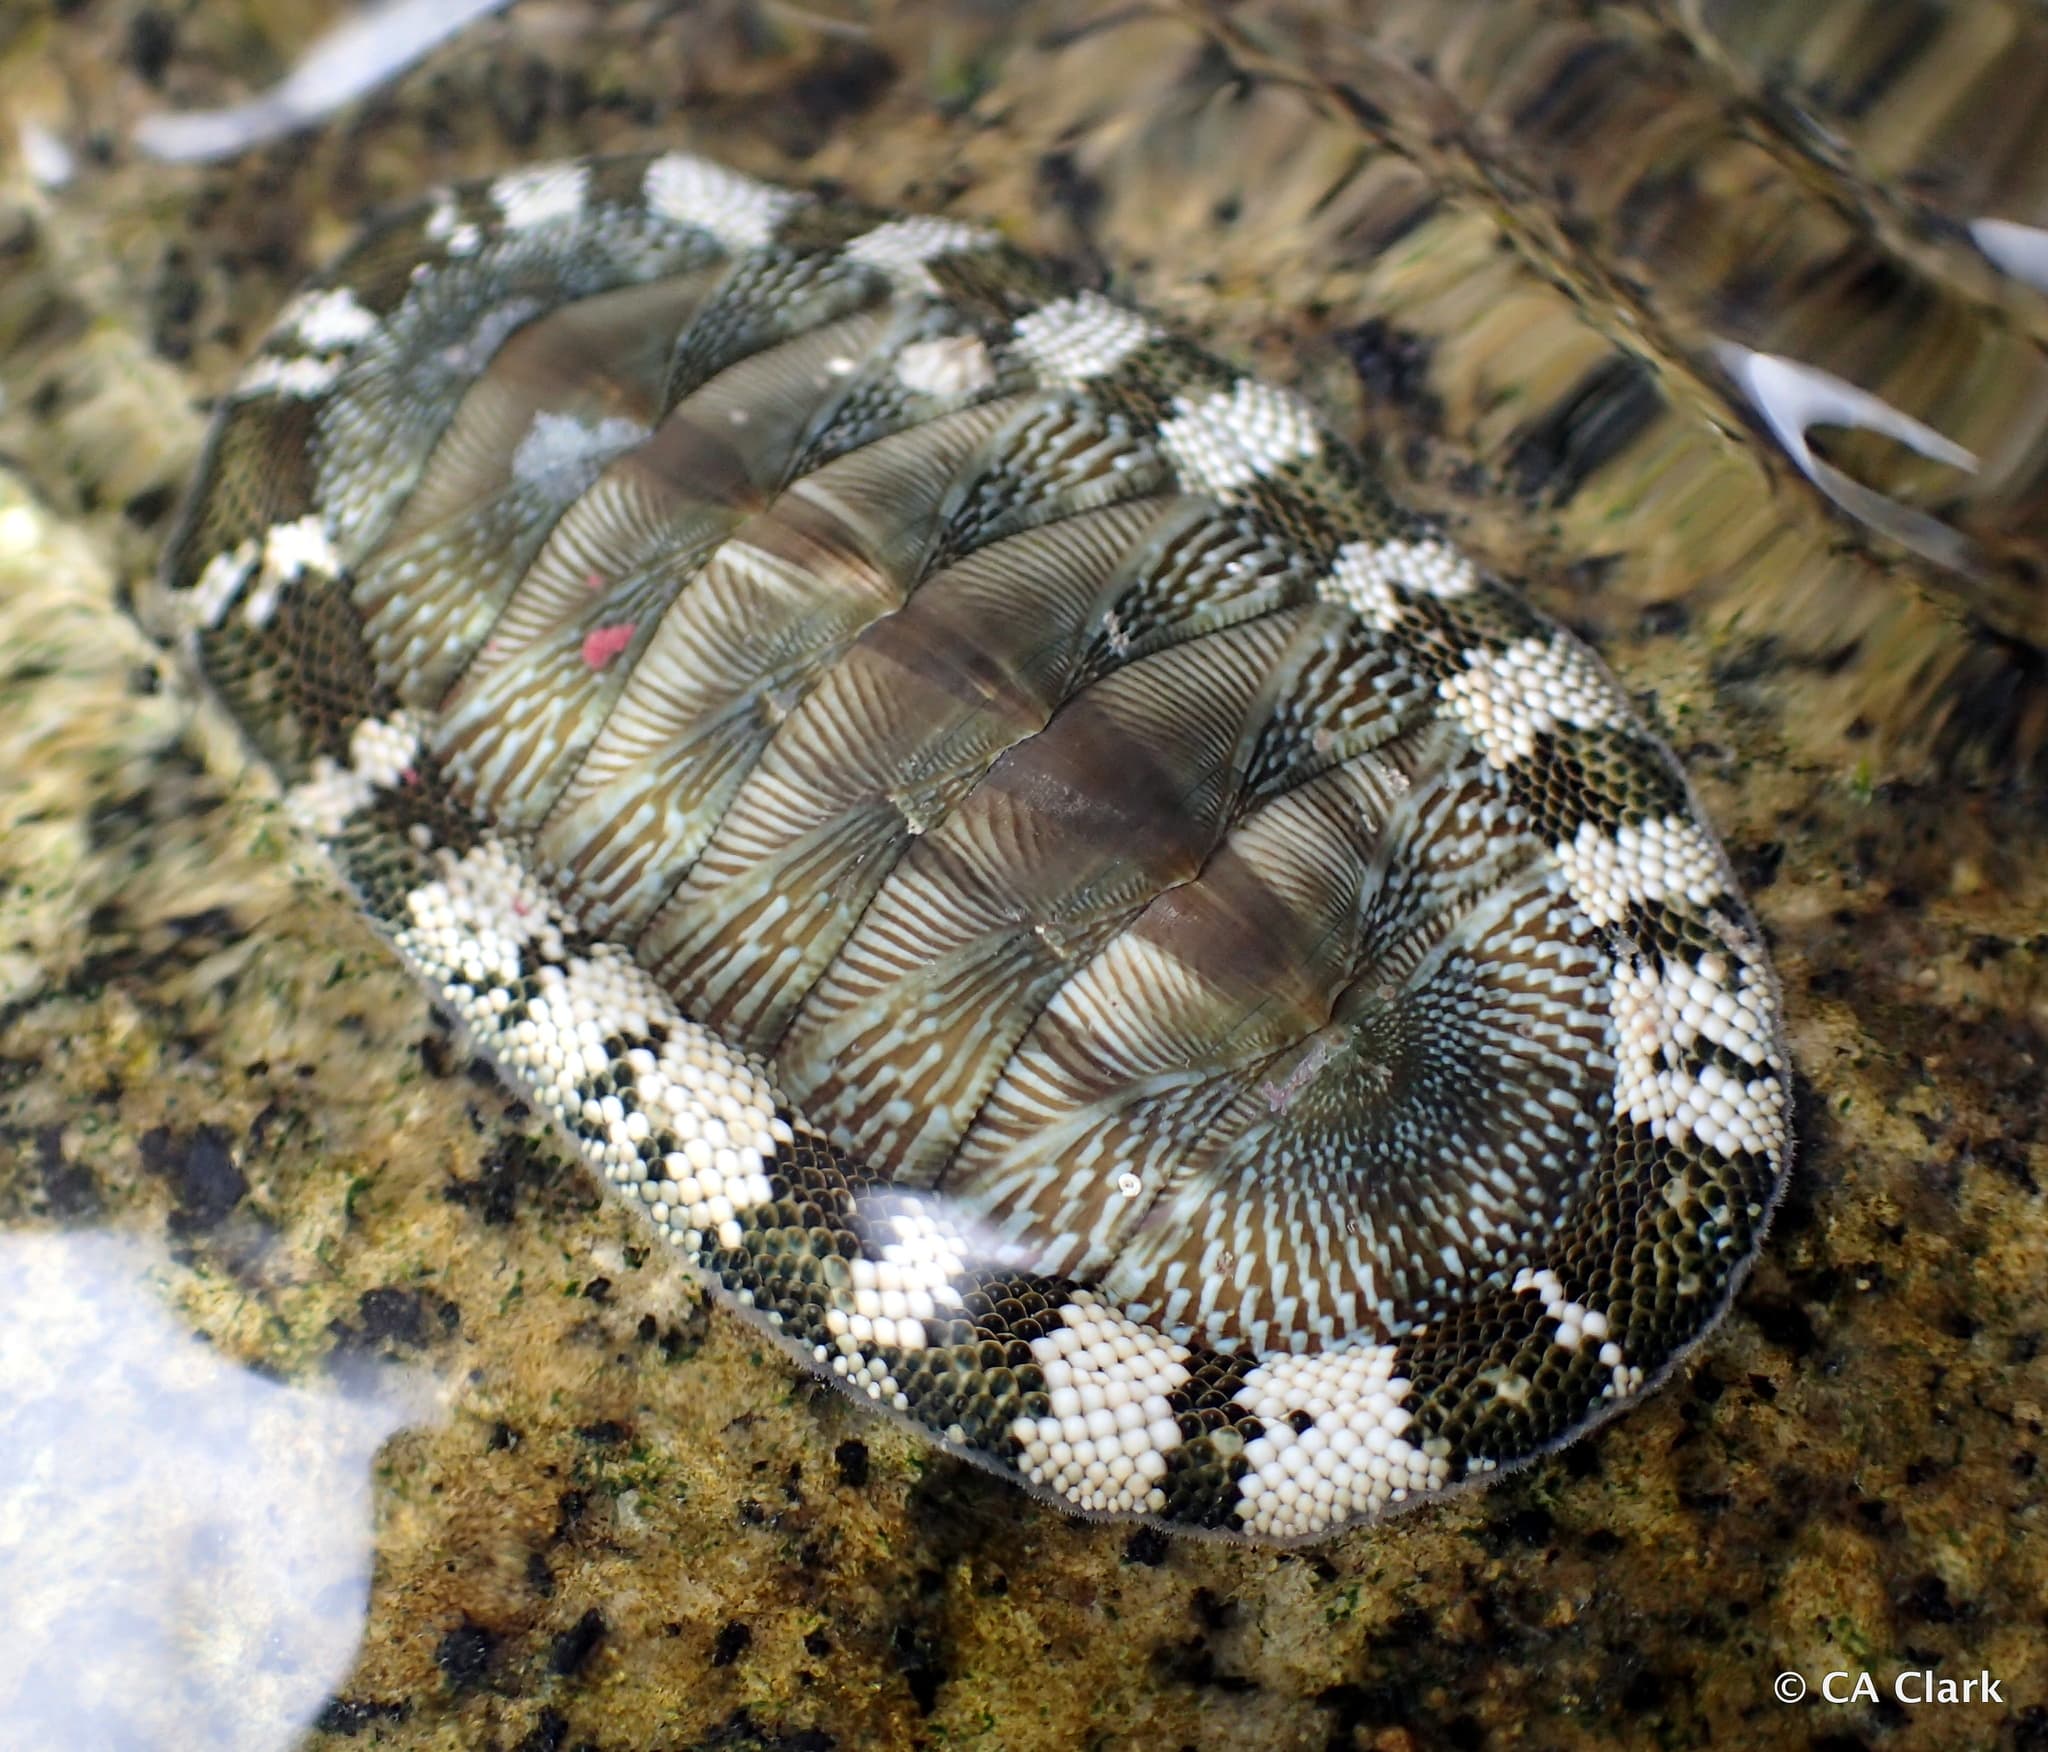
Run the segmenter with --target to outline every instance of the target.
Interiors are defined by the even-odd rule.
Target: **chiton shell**
[[[377,923],[503,1070],[689,1261],[814,1368],[1070,1508],[1284,1542],[1376,1516],[1545,1450],[1636,1394],[1713,1323],[1757,1247],[1788,1158],[1787,1071],[1773,974],[1680,770],[1592,655],[1386,495],[1308,407],[968,225],[823,201],[668,154],[542,167],[439,193],[376,231],[293,301],[221,410],[164,579],[205,671]]]

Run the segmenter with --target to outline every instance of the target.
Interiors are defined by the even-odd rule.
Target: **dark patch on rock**
[[[359,1298],[360,1331],[363,1338],[369,1342],[391,1341],[418,1345],[427,1334],[426,1310],[421,1293],[385,1285],[363,1293]]]
[[[447,1032],[438,1030],[420,1038],[418,1049],[424,1067],[429,1075],[437,1079],[446,1079],[452,1076],[456,1069],[452,1044]]]
[[[1774,839],[1758,843],[1730,847],[1730,856],[1745,893],[1752,896],[1775,884],[1786,850],[1783,841]]]
[[[730,1621],[721,1628],[714,1641],[710,1664],[715,1668],[731,1666],[751,1646],[753,1635],[750,1627],[742,1621]]]
[[[460,1329],[460,1312],[456,1305],[433,1292],[386,1284],[364,1292],[358,1297],[356,1321],[333,1321],[329,1327],[336,1340],[337,1356],[390,1355],[430,1345]]]
[[[1968,669],[1953,681],[1943,695],[1943,716],[1934,736],[1934,748],[1940,760],[1966,770],[1983,770],[2024,780],[2038,778],[2048,760],[2039,728],[2048,717],[2048,651],[2011,639],[1980,623],[1972,627],[1976,642]]]
[[[461,1623],[444,1633],[436,1647],[434,1659],[448,1685],[456,1692],[476,1690],[486,1683],[501,1646],[501,1637],[466,1617]]]
[[[352,1739],[379,1722],[399,1722],[410,1714],[410,1705],[404,1702],[335,1697],[328,1700],[315,1717],[312,1725],[318,1730]]]
[[[1431,432],[1442,428],[1443,404],[1430,388],[1432,348],[1428,339],[1376,316],[1351,328],[1336,331],[1330,338],[1351,365],[1359,381],[1371,399],[1416,416]]]
[[[1951,1598],[1946,1581],[1933,1573],[1924,1573],[1907,1583],[1897,1602],[1900,1613],[1909,1621],[1946,1625],[1954,1623],[1966,1613],[1966,1608]]]
[[[1598,1439],[1579,1438],[1572,1440],[1554,1456],[1552,1463],[1560,1467],[1572,1480],[1583,1480],[1598,1476],[1601,1472],[1601,1446]]]
[[[708,1335],[710,1326],[710,1306],[708,1298],[700,1296],[679,1320],[671,1321],[661,1329],[659,1346],[664,1362],[671,1365],[691,1359],[697,1355]]]
[[[1043,155],[1036,166],[1036,179],[1047,206],[1067,220],[1077,247],[1083,252],[1087,278],[1100,280],[1105,264],[1093,234],[1104,204],[1105,192],[1100,179],[1083,169],[1070,152],[1056,151]]]
[[[166,71],[177,49],[177,20],[158,7],[148,6],[138,11],[130,21],[126,45],[129,64],[146,84],[161,89]]]
[[[180,362],[187,360],[192,352],[194,326],[203,302],[203,294],[186,251],[174,245],[165,252],[151,295],[151,330],[153,347],[165,358]]]
[[[63,1127],[52,1125],[39,1128],[33,1136],[33,1157],[40,1186],[42,1205],[47,1214],[63,1222],[82,1221],[97,1217],[104,1210],[104,1200],[98,1183],[89,1171],[67,1160],[63,1145]],[[0,1133],[1,1138],[21,1134]]]
[[[1635,440],[1663,411],[1665,404],[1650,370],[1633,358],[1617,354],[1596,364],[1558,403],[1514,435],[1505,471],[1519,493],[1554,507],[1568,503],[1591,477]]]
[[[810,1728],[786,1732],[757,1725],[745,1709],[741,1709],[718,1727],[696,1741],[682,1752],[836,1752],[838,1741],[822,1729]]]
[[[1153,1656],[1153,1667],[1163,1682],[1236,1694],[1259,1690],[1257,1681],[1238,1673],[1223,1671],[1203,1635],[1155,1649]]]
[[[551,1644],[548,1664],[552,1672],[565,1678],[580,1673],[605,1638],[608,1627],[601,1611],[594,1607],[586,1611],[572,1627],[556,1636]]]
[[[1670,1689],[1668,1681],[1658,1673],[1646,1667],[1640,1669],[1621,1686],[1617,1699],[1624,1715],[1633,1719],[1654,1713],[1663,1705]]]
[[[938,1639],[914,1623],[897,1625],[890,1638],[896,1671],[901,1675],[920,1714],[928,1717],[935,1708],[939,1689],[950,1675],[943,1663]]]
[[[1671,637],[1684,633],[1692,623],[1692,610],[1682,598],[1647,603],[1639,612],[1636,631],[1643,637]]]
[[[898,78],[899,70],[892,57],[870,43],[835,41],[790,86],[787,114],[801,141],[793,146],[800,156],[810,156],[845,124],[874,107]]]
[[[217,1228],[248,1193],[248,1182],[233,1160],[227,1132],[213,1125],[203,1125],[189,1133],[177,1133],[167,1127],[156,1127],[142,1136],[139,1146],[143,1170],[168,1181],[176,1206],[169,1220],[170,1232],[182,1240]]]
[[[442,1195],[450,1202],[478,1213],[487,1225],[497,1227],[511,1224],[525,1195],[556,1192],[567,1177],[552,1154],[530,1139],[514,1136],[485,1158],[473,1180],[451,1175]]]
[[[584,1489],[574,1488],[562,1492],[557,1500],[557,1522],[551,1537],[553,1542],[559,1543],[569,1538],[588,1512],[591,1493]]]
[[[540,1712],[533,1726],[516,1744],[515,1752],[561,1752],[567,1742],[569,1731],[569,1719],[559,1710],[551,1706],[544,1706]]]
[[[856,1439],[847,1439],[834,1448],[834,1460],[839,1479],[843,1485],[856,1489],[865,1487],[869,1481],[870,1471],[869,1453],[864,1443]]]
[[[123,503],[120,512],[126,521],[145,531],[154,530],[176,507],[178,496],[176,487],[160,484],[138,490]],[[141,697],[153,696],[161,690],[162,676],[154,665],[137,664],[130,672],[129,690]]]
[[[1135,1530],[1124,1543],[1123,1562],[1157,1568],[1165,1562],[1170,1551],[1170,1543],[1159,1529],[1148,1525]]]
[[[1208,1587],[1198,1587],[1189,1602],[1190,1611],[1206,1631],[1214,1631],[1226,1628],[1236,1619],[1236,1607],[1232,1600],[1216,1596]]]
[[[1538,1550],[1550,1544],[1554,1533],[1554,1522],[1550,1512],[1538,1506],[1524,1505],[1490,1518],[1482,1536],[1491,1549],[1500,1551],[1515,1547]]]
[[[499,133],[508,143],[523,150],[533,149],[551,115],[558,107],[566,108],[556,71],[541,59],[529,57],[514,64],[493,66],[488,79],[486,101]]]

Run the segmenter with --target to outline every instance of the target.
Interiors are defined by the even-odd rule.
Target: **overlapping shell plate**
[[[1308,408],[966,225],[818,201],[670,154],[545,167],[442,193],[381,228],[293,303],[221,412],[165,580],[207,672],[375,919],[498,1063],[685,1257],[818,1369],[1069,1506],[1278,1541],[1321,1534],[1539,1452],[1632,1395],[1711,1324],[1757,1245],[1787,1159],[1787,1077],[1771,971],[1681,775],[1589,652],[1387,500]]]

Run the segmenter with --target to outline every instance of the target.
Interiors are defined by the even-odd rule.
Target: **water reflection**
[[[1927,558],[1968,576],[1982,573],[1982,559],[1968,538],[1947,524],[1857,482],[1816,454],[1808,438],[1809,429],[1818,426],[1859,428],[1890,437],[1923,456],[1974,473],[1978,460],[1968,451],[1874,395],[1815,366],[1725,341],[1714,346],[1715,354],[1802,472],[1843,509]]]
[[[1969,229],[1972,239],[1983,253],[2008,274],[2044,292],[2048,292],[2048,229],[1996,218],[1981,218],[1971,222]]]
[[[387,1435],[432,1413],[424,1380],[380,1378],[374,1392],[342,1394],[278,1385],[225,1360],[167,1314],[149,1281],[167,1268],[138,1245],[105,1235],[0,1235],[0,1592],[8,1634],[0,1638],[0,1739],[12,1752],[188,1746],[253,1751],[292,1744],[351,1666],[367,1609],[372,1553],[372,1457]]]
[[[165,113],[144,118],[135,128],[134,140],[144,151],[166,160],[196,162],[227,157],[298,130],[391,79],[471,21],[502,8],[508,0],[387,0],[348,18],[310,45],[283,81],[241,104],[218,110]]]

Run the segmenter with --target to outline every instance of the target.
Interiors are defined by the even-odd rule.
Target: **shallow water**
[[[2048,1021],[2043,769],[2048,316],[2029,233],[2048,224],[2039,8],[1712,5],[1261,5],[1220,11],[522,3],[306,134],[206,168],[151,163],[128,140],[146,112],[235,103],[279,79],[335,13],[318,5],[14,8],[0,25],[0,113],[40,127],[0,169],[0,1233],[40,1275],[3,1270],[0,1568],[12,1643],[0,1680],[7,1743],[622,1746],[2027,1745],[2048,1720],[2039,1541]],[[159,546],[201,419],[289,288],[373,205],[528,159],[662,142],[887,203],[989,217],[1322,400],[1410,496],[1597,644],[1686,762],[1774,939],[1805,1086],[1801,1166],[1759,1269],[1724,1328],[1670,1386],[1588,1440],[1498,1486],[1305,1552],[1271,1554],[1072,1523],[816,1389],[663,1263],[451,1038],[282,825],[215,712],[121,610]],[[216,1471],[162,1409],[174,1389],[269,1453],[251,1398],[297,1395],[337,1434],[236,1495],[310,1485],[312,1524],[269,1506],[265,1548],[172,1508],[179,1474]],[[135,1584],[118,1632],[79,1617],[51,1549],[92,1553]],[[1880,1700],[1777,1702],[1774,1676],[1869,1670]],[[1999,1703],[1902,1703],[1896,1673],[1997,1677]],[[84,1683],[101,1715],[58,1733],[58,1701]],[[375,1537],[365,1609],[347,1551],[352,1529]],[[208,1362],[160,1360],[167,1330]]]

